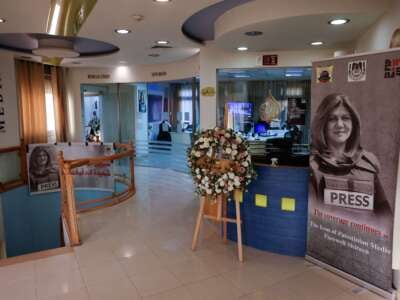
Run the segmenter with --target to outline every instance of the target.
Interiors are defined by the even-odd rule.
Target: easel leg
[[[203,217],[205,204],[206,199],[207,198],[202,196],[201,199],[200,207],[199,212],[197,218],[195,229],[193,237],[192,246],[192,247],[193,252],[196,248],[198,240],[200,229]]]
[[[227,198],[224,194],[222,199],[223,203],[223,218],[226,219],[227,217]],[[227,238],[227,222],[225,221],[223,221],[223,240],[226,245],[228,243]]]
[[[237,235],[238,257],[240,262],[243,262],[243,256],[242,241],[241,226],[241,222],[240,205],[239,198],[238,200],[236,196],[234,202],[235,200],[236,216],[237,234]]]

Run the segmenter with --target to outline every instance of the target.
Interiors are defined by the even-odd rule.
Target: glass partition
[[[266,68],[244,69],[221,69],[217,71],[218,88],[217,109],[217,126],[226,127],[241,133],[250,143],[252,153],[256,160],[264,163],[271,164],[271,158],[277,158],[279,164],[288,165],[302,165],[308,163],[309,128],[311,80],[311,68],[303,67],[295,67],[291,68]]]

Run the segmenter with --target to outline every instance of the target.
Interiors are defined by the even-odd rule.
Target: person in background
[[[171,125],[167,120],[163,120],[159,125],[159,133],[157,139],[157,140],[162,141],[172,141],[170,132],[171,130]]]

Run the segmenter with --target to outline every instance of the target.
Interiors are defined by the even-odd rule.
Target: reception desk
[[[243,222],[242,229],[243,243],[247,245],[258,249],[286,255],[297,256],[305,256],[306,250],[307,225],[308,193],[309,167],[272,167],[267,165],[257,164],[256,169],[258,175],[256,179],[248,186],[247,191],[243,193],[243,200],[241,204],[241,213]],[[236,240],[236,224],[228,224],[228,238],[232,240]],[[234,201],[228,202],[228,215],[232,218],[235,214]]]

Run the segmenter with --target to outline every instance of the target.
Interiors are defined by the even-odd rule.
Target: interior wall
[[[137,83],[165,81],[188,78],[197,76],[199,71],[199,56],[197,55],[185,60],[168,64],[140,66],[141,65],[127,66],[123,65],[112,68],[84,68],[78,67],[69,69],[66,77],[67,83],[66,83],[68,126],[68,141],[81,142],[82,132],[81,96],[80,89],[81,84],[119,83]],[[99,78],[93,79],[90,75],[98,75]]]
[[[14,56],[11,52],[0,51],[0,121],[5,121],[5,132],[0,131],[0,147],[6,147],[15,146],[20,144],[19,123],[18,102],[16,82]]]
[[[400,0],[393,0],[392,4],[385,14],[357,40],[356,45],[356,52],[367,52],[381,50],[389,48],[391,38],[393,33],[395,29],[400,28]]]
[[[217,69],[224,68],[258,68],[262,67],[259,62],[259,58],[264,54],[278,54],[278,64],[276,67],[311,66],[312,61],[332,57],[335,50],[327,49],[314,49],[299,51],[290,51],[258,52],[230,52],[219,49],[213,43],[209,43],[207,46],[202,48],[200,52],[200,89],[211,86],[217,88]],[[212,128],[216,126],[216,101],[218,90],[214,96],[204,96],[200,94],[200,129]]]

